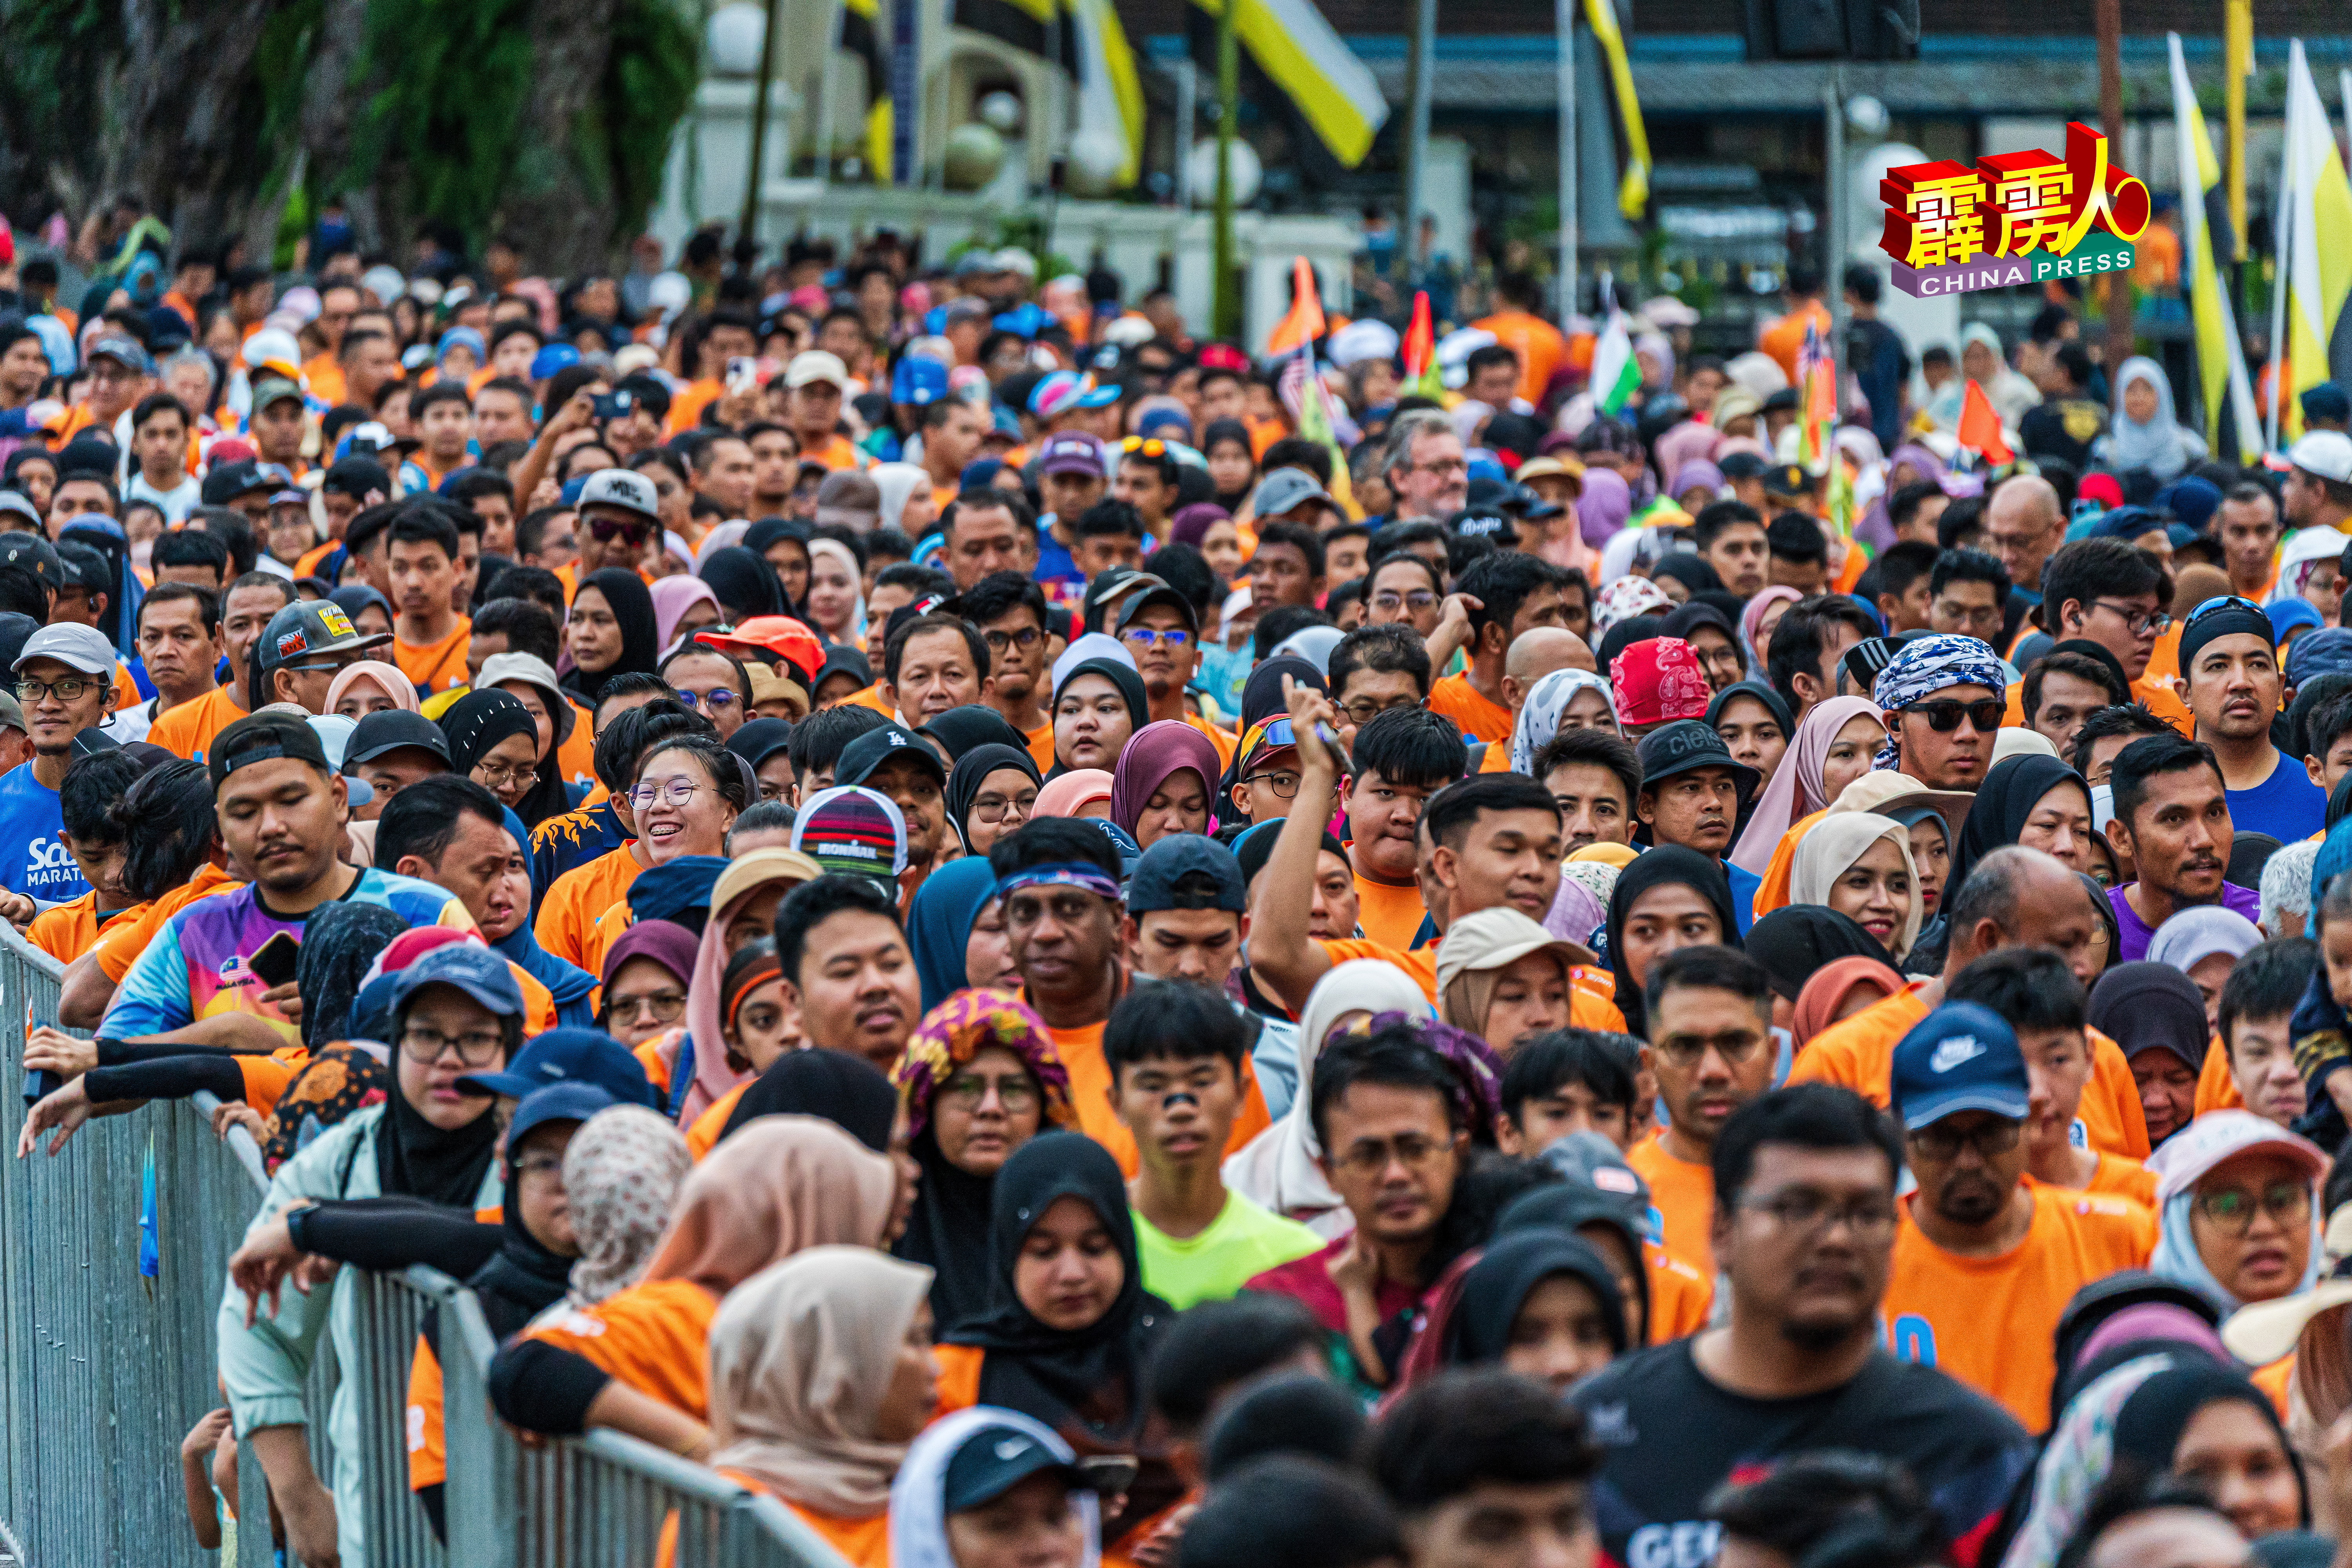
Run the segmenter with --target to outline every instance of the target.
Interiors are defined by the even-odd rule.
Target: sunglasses
[[[2191,625],[2209,614],[2233,607],[2245,609],[2263,615],[2262,607],[2247,598],[2236,595],[2221,595],[2201,602],[2189,612],[2184,619],[2183,625]]]
[[[623,522],[611,519],[600,518],[592,521],[589,525],[591,534],[600,542],[608,542],[618,537],[632,545],[642,544],[650,534],[652,525],[643,522]]]
[[[1927,720],[1932,730],[1939,733],[1955,731],[1965,715],[1979,731],[1989,733],[1999,727],[2005,713],[2006,704],[2004,699],[1993,698],[1964,702],[1951,700],[1917,702],[1899,710],[1905,713],[1921,715]]]

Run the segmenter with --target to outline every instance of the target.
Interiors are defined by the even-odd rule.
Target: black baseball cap
[[[1186,629],[1196,634],[1199,630],[1198,611],[1181,591],[1155,578],[1153,585],[1129,595],[1121,602],[1117,626],[1122,631],[1134,621],[1143,608],[1155,605],[1166,605],[1180,611]]]
[[[403,710],[382,710],[361,718],[346,744],[344,767],[348,770],[394,750],[415,747],[430,751],[446,767],[452,763],[446,737],[438,725],[417,713]]]
[[[1034,1474],[1059,1473],[1074,1489],[1089,1487],[1085,1473],[1026,1428],[1003,1424],[981,1426],[963,1440],[949,1462],[942,1476],[941,1508],[948,1515],[971,1510],[992,1501]]]
[[[841,752],[835,771],[834,786],[838,787],[861,784],[886,762],[903,754],[917,758],[944,784],[947,769],[936,752],[909,730],[891,724],[856,737]]]
[[[234,722],[216,737],[210,752],[208,765],[211,781],[216,792],[228,775],[242,767],[283,757],[308,763],[323,773],[332,773],[321,742],[306,720],[286,712],[261,711],[250,714]]]
[[[13,530],[0,534],[0,566],[13,566],[29,573],[45,587],[52,591],[62,590],[67,584],[62,563],[55,549],[48,541],[36,533]]]
[[[392,478],[381,463],[366,456],[350,456],[336,461],[326,471],[320,482],[320,489],[356,499],[364,498],[369,492],[379,492],[389,498],[392,492]]]
[[[1197,871],[1207,875],[1215,882],[1218,900],[1213,907],[1239,915],[1246,910],[1246,891],[1241,868],[1233,851],[1205,837],[1191,833],[1164,836],[1144,850],[1130,877],[1125,903],[1130,915],[1178,909],[1175,886],[1181,878]]]
[[[1726,742],[1711,725],[1700,720],[1683,720],[1663,725],[1642,738],[1637,747],[1644,788],[1667,777],[1703,767],[1718,766],[1731,769],[1738,781],[1743,800],[1759,786],[1763,776],[1755,769],[1735,761]]]
[[[255,490],[276,489],[274,477],[267,474],[257,460],[245,459],[217,467],[209,471],[202,483],[200,494],[201,503],[206,506],[225,505],[240,496]]]
[[[1788,463],[1769,466],[1761,472],[1766,494],[1786,498],[1795,498],[1809,494],[1812,487],[1812,478],[1801,465]]]

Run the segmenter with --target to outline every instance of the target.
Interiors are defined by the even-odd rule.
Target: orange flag
[[[1296,258],[1294,282],[1295,299],[1290,310],[1270,332],[1264,353],[1268,356],[1277,355],[1322,337],[1328,329],[1319,300],[1319,289],[1312,266],[1305,257]]]
[[[1963,407],[1957,426],[1957,440],[1960,446],[1976,450],[1990,463],[1996,465],[2011,462],[2014,455],[2002,439],[2000,420],[1979,384],[1971,379],[1966,383]]]

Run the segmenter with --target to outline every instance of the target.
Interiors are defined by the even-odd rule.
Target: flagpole
[[[1410,118],[1408,134],[1405,196],[1406,229],[1402,238],[1407,249],[1410,281],[1420,282],[1430,258],[1423,253],[1420,241],[1422,209],[1425,199],[1426,170],[1433,86],[1433,47],[1436,0],[1418,0],[1414,31],[1409,55]]]
[[[759,66],[751,110],[751,135],[743,200],[737,237],[746,242],[754,239],[764,171],[765,147],[772,97],[777,34],[780,29],[781,0],[768,0]]]
[[[2281,405],[2289,389],[2284,361],[2285,309],[2288,286],[2294,199],[2295,94],[2288,94],[2274,240],[2271,334],[2268,348],[2268,362],[2273,380],[2266,423],[2265,449],[2277,451]]]
[[[832,135],[835,109],[833,82],[846,12],[845,0],[833,0],[829,5],[825,45],[821,52],[818,81],[817,124],[814,143],[814,175],[820,191],[829,187],[833,150]]]
[[[1849,241],[1846,235],[1844,110],[1841,68],[1832,62],[1831,82],[1824,91],[1827,191],[1824,237],[1828,254],[1823,282],[1832,302],[1832,331],[1823,348],[1831,376],[1832,431],[1840,405],[1839,368],[1849,319],[1843,280]],[[1808,406],[1801,416],[1810,423],[1812,414]],[[1832,461],[1826,449],[1819,455]],[[1829,444],[1824,432],[1823,447]]]
[[[1558,310],[1562,331],[1567,331],[1579,297],[1579,240],[1576,115],[1577,111],[1575,42],[1576,0],[1555,0],[1557,91],[1559,112],[1559,241],[1560,252],[1560,286]]]
[[[1238,101],[1238,64],[1234,11],[1239,0],[1222,0],[1217,12],[1216,53],[1218,105],[1213,260],[1212,332],[1216,337],[1238,340],[1242,332],[1242,306],[1234,286],[1234,196],[1230,156]]]

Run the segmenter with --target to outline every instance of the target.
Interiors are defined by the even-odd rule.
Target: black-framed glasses
[[[1043,634],[1035,627],[1024,627],[1015,632],[988,631],[982,633],[984,641],[992,652],[1001,654],[1014,646],[1025,650],[1034,647],[1042,640]]]
[[[1784,1230],[1807,1235],[1823,1233],[1843,1223],[1857,1241],[1867,1244],[1882,1241],[1894,1233],[1897,1216],[1894,1205],[1881,1199],[1866,1199],[1846,1204],[1834,1203],[1825,1194],[1802,1189],[1759,1198],[1742,1198],[1738,1206],[1747,1212],[1761,1215]]]
[[[68,702],[77,700],[102,683],[96,680],[70,677],[55,681],[20,680],[14,689],[21,703],[36,703],[53,695],[60,701]]]
[[[1003,820],[1009,815],[1017,822],[1025,821],[1034,810],[1037,791],[1032,789],[1010,797],[991,794],[983,794],[976,797],[970,809],[970,817],[984,824],[994,824]]]
[[[2169,614],[2158,611],[2145,612],[2103,600],[2094,599],[2093,606],[2105,609],[2118,616],[2134,637],[2149,635],[2161,636],[2171,627],[2173,618]]]
[[[454,1037],[428,1027],[411,1026],[403,1031],[400,1042],[402,1052],[411,1061],[425,1067],[438,1061],[444,1054],[454,1050],[462,1065],[472,1068],[486,1066],[498,1058],[505,1044],[504,1035],[497,1031],[478,1030]]]
[[[1341,710],[1351,722],[1360,727],[1381,713],[1392,710],[1420,709],[1423,704],[1420,698],[1399,698],[1386,702],[1376,702],[1370,699],[1358,699],[1342,705]]]
[[[1278,799],[1287,800],[1295,798],[1302,781],[1301,773],[1286,770],[1278,770],[1246,774],[1243,781],[1246,784],[1255,785],[1263,780]]]
[[[1390,1140],[1366,1139],[1351,1145],[1333,1162],[1337,1165],[1360,1176],[1375,1176],[1385,1171],[1392,1161],[1411,1170],[1420,1170],[1452,1144],[1408,1131]]]
[[[1979,732],[1990,733],[1999,728],[2006,710],[2004,699],[1990,698],[1969,701],[1942,700],[1916,702],[1897,710],[1906,714],[1916,714],[1926,718],[1934,732],[1944,733],[1955,732],[1965,716]]]

